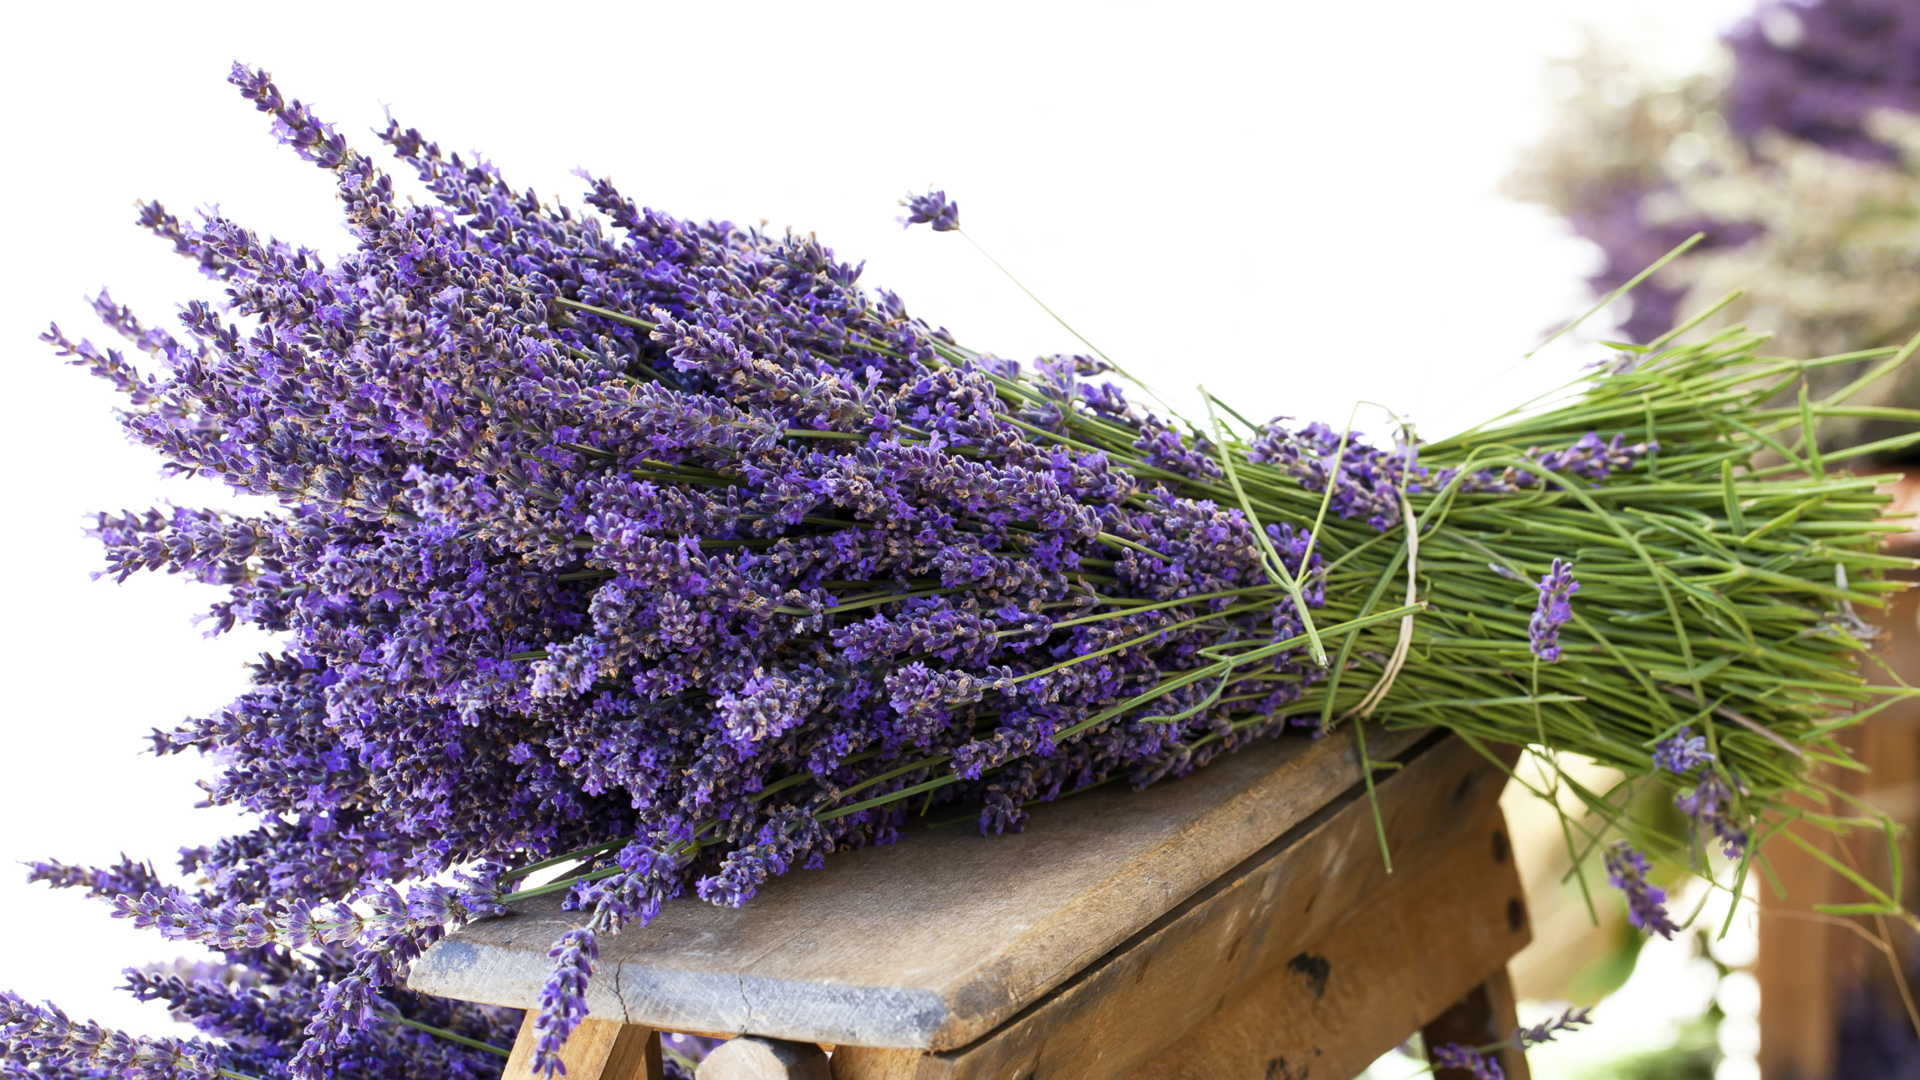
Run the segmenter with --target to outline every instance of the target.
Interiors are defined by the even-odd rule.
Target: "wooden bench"
[[[1505,963],[1531,936],[1498,800],[1505,774],[1451,735],[1373,730],[1371,756],[1402,766],[1375,772],[1394,868],[1385,873],[1351,733],[1265,742],[1138,793],[1113,785],[1036,808],[1024,834],[982,838],[971,825],[910,829],[899,844],[831,856],[825,869],[773,879],[742,909],[723,909],[688,897],[668,904],[650,925],[602,938],[599,966],[588,993],[589,1015],[566,1048],[567,1080],[634,1080],[660,1076],[659,1030],[746,1037],[719,1047],[701,1068],[702,1079],[768,1077],[850,1080],[1090,1080],[1126,1077],[1288,1080],[1350,1077],[1420,1029],[1434,1042],[1490,1043],[1511,1034],[1516,1022]],[[579,918],[549,899],[465,928],[433,946],[411,971],[415,990],[516,1008],[533,1006],[549,967],[548,946]],[[506,1078],[529,1078],[530,1025],[522,1028]],[[1502,1054],[1508,1078],[1528,1077],[1522,1055]]]

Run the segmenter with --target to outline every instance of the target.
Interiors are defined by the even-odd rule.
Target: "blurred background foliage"
[[[1604,264],[1590,282],[1598,295],[1615,289],[1696,231],[1705,241],[1634,292],[1620,332],[1637,343],[1649,342],[1736,289],[1744,294],[1705,322],[1708,327],[1738,323],[1774,333],[1780,355],[1819,356],[1902,343],[1920,329],[1920,28],[1920,3],[1913,0],[1821,0],[1817,3],[1767,2],[1729,32],[1717,65],[1678,79],[1657,74],[1623,46],[1596,35],[1550,73],[1549,86],[1561,102],[1549,133],[1515,170],[1505,188],[1512,197],[1549,206],[1604,253]],[[1897,433],[1893,421],[1844,420],[1823,428],[1822,442],[1838,450]],[[1920,403],[1920,367],[1911,366],[1867,392],[1862,404]],[[1858,368],[1830,368],[1809,389],[1832,391],[1858,375]]]

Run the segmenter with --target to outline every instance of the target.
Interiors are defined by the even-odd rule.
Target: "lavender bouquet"
[[[1632,346],[1562,399],[1435,443],[1248,418],[1224,401],[1196,424],[1129,403],[1097,354],[1014,363],[963,347],[811,238],[673,220],[590,178],[587,215],[546,203],[395,123],[380,140],[433,199],[410,205],[386,173],[258,71],[236,66],[231,79],[300,156],[335,175],[357,249],[332,262],[214,215],[193,225],[149,204],[140,223],[202,268],[223,300],[186,304],[178,333],[146,324],[102,294],[94,307],[140,359],[50,330],[49,343],[126,394],[125,428],[176,469],[279,500],[281,511],[250,516],[177,508],[98,518],[112,575],[165,569],[221,587],[214,627],[251,623],[281,636],[233,705],[152,738],[158,754],[201,751],[219,763],[207,798],[259,814],[258,828],[182,856],[188,885],[169,886],[142,863],[94,869],[42,863],[35,877],[105,897],[119,917],[225,953],[222,972],[133,975],[135,993],[163,1000],[217,1041],[140,1041],[8,997],[0,1000],[10,1076],[473,1076],[493,1071],[518,1015],[410,994],[405,965],[449,927],[557,891],[581,915],[560,942],[537,1020],[543,1068],[578,1022],[599,939],[684,893],[737,906],[770,876],[899,836],[909,816],[965,817],[987,834],[1020,829],[1031,805],[1099,785],[1175,778],[1261,738],[1312,737],[1361,718],[1585,755],[1673,786],[1694,830],[1664,838],[1624,815],[1621,794],[1575,790],[1625,841],[1570,827],[1569,843],[1601,855],[1650,932],[1672,929],[1641,854],[1722,846],[1744,876],[1757,836],[1811,817],[1783,797],[1820,791],[1807,765],[1844,756],[1831,734],[1907,690],[1863,684],[1854,658],[1872,636],[1853,611],[1889,593],[1874,479],[1828,474],[1808,433],[1855,389],[1777,409],[1762,403],[1833,362],[1760,358],[1754,334]],[[910,198],[908,222],[956,232],[959,207],[939,193]],[[1871,353],[1884,372],[1911,347]]]

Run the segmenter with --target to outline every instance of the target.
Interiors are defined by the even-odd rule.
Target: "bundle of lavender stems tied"
[[[599,939],[683,894],[739,906],[769,877],[900,836],[910,818],[1019,830],[1033,805],[1108,783],[1152,785],[1264,738],[1314,738],[1364,720],[1589,757],[1630,777],[1612,792],[1556,778],[1594,817],[1563,816],[1569,849],[1602,860],[1640,927],[1674,931],[1644,852],[1705,862],[1716,847],[1737,895],[1761,840],[1788,827],[1883,827],[1810,774],[1848,759],[1833,735],[1911,691],[1858,675],[1875,631],[1858,615],[1892,593],[1877,479],[1827,471],[1815,433],[1823,418],[1861,415],[1846,399],[1913,349],[1799,361],[1761,356],[1764,337],[1738,331],[1626,347],[1559,398],[1436,442],[1266,421],[1210,396],[1193,422],[1127,400],[1100,354],[1015,363],[961,346],[811,238],[675,220],[589,178],[588,215],[544,202],[394,122],[379,138],[432,198],[420,203],[262,72],[237,65],[230,79],[302,158],[334,174],[357,249],[331,262],[212,214],[193,224],[149,203],[139,222],[201,268],[223,299],[185,304],[177,332],[144,323],[102,293],[94,307],[137,356],[50,331],[46,340],[126,395],[125,429],[179,473],[213,477],[283,508],[255,515],[172,508],[98,518],[112,576],[162,569],[221,587],[214,630],[249,624],[279,635],[231,706],[152,737],[157,754],[200,751],[218,764],[206,799],[259,815],[256,829],[182,854],[180,886],[133,859],[103,868],[37,864],[35,878],[103,896],[118,916],[221,952],[223,961],[128,975],[135,994],[164,1000],[207,1039],[136,1039],[0,995],[6,1076],[464,1077],[495,1074],[519,1014],[413,994],[405,966],[451,927],[559,892],[580,922],[559,941],[538,1016],[538,1067],[549,1070],[581,1017]],[[1662,836],[1623,809],[1647,782],[1671,787],[1691,831]],[[1818,400],[1803,388],[1810,371],[1866,358],[1881,361],[1865,380]],[[909,222],[957,232],[959,208],[938,192],[908,199]],[[1888,915],[1898,895],[1837,864]]]

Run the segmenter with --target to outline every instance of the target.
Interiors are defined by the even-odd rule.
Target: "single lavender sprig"
[[[0,1057],[22,1057],[31,1061],[141,1080],[215,1080],[223,1074],[211,1045],[195,1040],[137,1037],[90,1022],[74,1022],[57,1008],[32,1006],[12,992],[0,992],[0,1043],[6,1050]]]
[[[31,883],[45,883],[55,888],[85,887],[89,896],[97,898],[148,892],[162,887],[150,863],[136,862],[123,853],[119,863],[109,868],[75,866],[52,860],[31,863],[27,881]]]
[[[541,991],[539,1012],[535,1021],[536,1043],[533,1070],[550,1076],[566,1074],[560,1053],[565,1042],[588,1012],[585,995],[598,955],[596,936],[592,926],[566,931],[548,954],[555,963]]]
[[[1576,1031],[1578,1027],[1591,1024],[1591,1007],[1570,1008],[1559,1016],[1550,1018],[1531,1027],[1523,1027],[1515,1030],[1512,1044],[1523,1052],[1530,1046],[1554,1041],[1558,1034]]]
[[[1505,1080],[1504,1071],[1495,1059],[1484,1055],[1477,1049],[1455,1043],[1444,1043],[1431,1048],[1430,1055],[1432,1064],[1437,1068],[1465,1069],[1470,1071],[1475,1080]]]
[[[1692,819],[1694,832],[1709,831],[1720,840],[1723,852],[1730,858],[1739,858],[1744,855],[1749,836],[1747,827],[1732,815],[1733,791],[1717,773],[1705,770],[1694,788],[1675,797],[1675,805]]]
[[[223,962],[180,962],[127,971],[125,988],[139,1001],[161,1001],[174,1017],[190,1021],[203,1037],[222,1040],[220,1064],[231,1071],[261,1078],[283,1077],[293,1048],[289,1037],[307,1027],[322,1007],[322,996],[341,969],[330,950],[298,954],[271,948],[226,954]],[[334,1075],[371,1080],[463,1080],[495,1074],[521,1021],[521,1012],[418,994],[388,986],[371,1003],[379,1021],[351,1032],[339,1055],[348,1064]]]
[[[1568,473],[1586,479],[1592,486],[1599,487],[1616,472],[1630,469],[1644,456],[1660,450],[1659,444],[1653,440],[1627,445],[1624,434],[1616,434],[1609,440],[1602,440],[1597,432],[1590,431],[1564,449],[1544,450],[1537,446],[1527,449],[1525,456],[1541,466],[1539,473],[1510,465],[1497,473],[1490,469],[1477,470],[1461,479],[1462,492],[1485,493],[1514,493],[1541,485],[1544,473]]]
[[[505,911],[485,883],[473,882],[466,893],[435,884],[412,886],[404,897],[391,886],[368,887],[352,897],[355,904],[310,905],[295,902],[278,914],[262,906],[231,903],[208,905],[179,889],[110,896],[116,917],[131,919],[136,926],[156,928],[166,939],[195,941],[226,951],[257,950],[272,944],[291,949],[342,947],[351,964],[325,989],[304,1030],[305,1038],[287,1068],[303,1080],[324,1080],[333,1071],[337,1049],[374,1018],[376,991],[399,984],[407,965],[450,928],[473,918]]]
[[[1649,868],[1645,855],[1622,839],[1613,843],[1604,858],[1610,882],[1625,895],[1628,906],[1628,921],[1635,927],[1670,939],[1679,926],[1672,922],[1664,905],[1666,898],[1665,891],[1646,880]]]
[[[1556,662],[1560,656],[1559,631],[1572,617],[1570,598],[1581,587],[1574,578],[1572,562],[1554,558],[1550,571],[1539,582],[1539,598],[1536,610],[1530,621],[1528,630],[1531,650],[1536,657],[1547,662]]]
[[[1716,755],[1706,751],[1706,737],[1693,735],[1690,727],[1683,726],[1673,736],[1656,744],[1653,755],[1653,762],[1656,769],[1662,769],[1675,774],[1684,774],[1715,759]]]
[[[909,215],[899,219],[904,227],[924,223],[929,224],[934,231],[941,232],[958,230],[958,202],[948,200],[944,190],[933,190],[923,195],[910,194],[899,202],[909,208]]]

